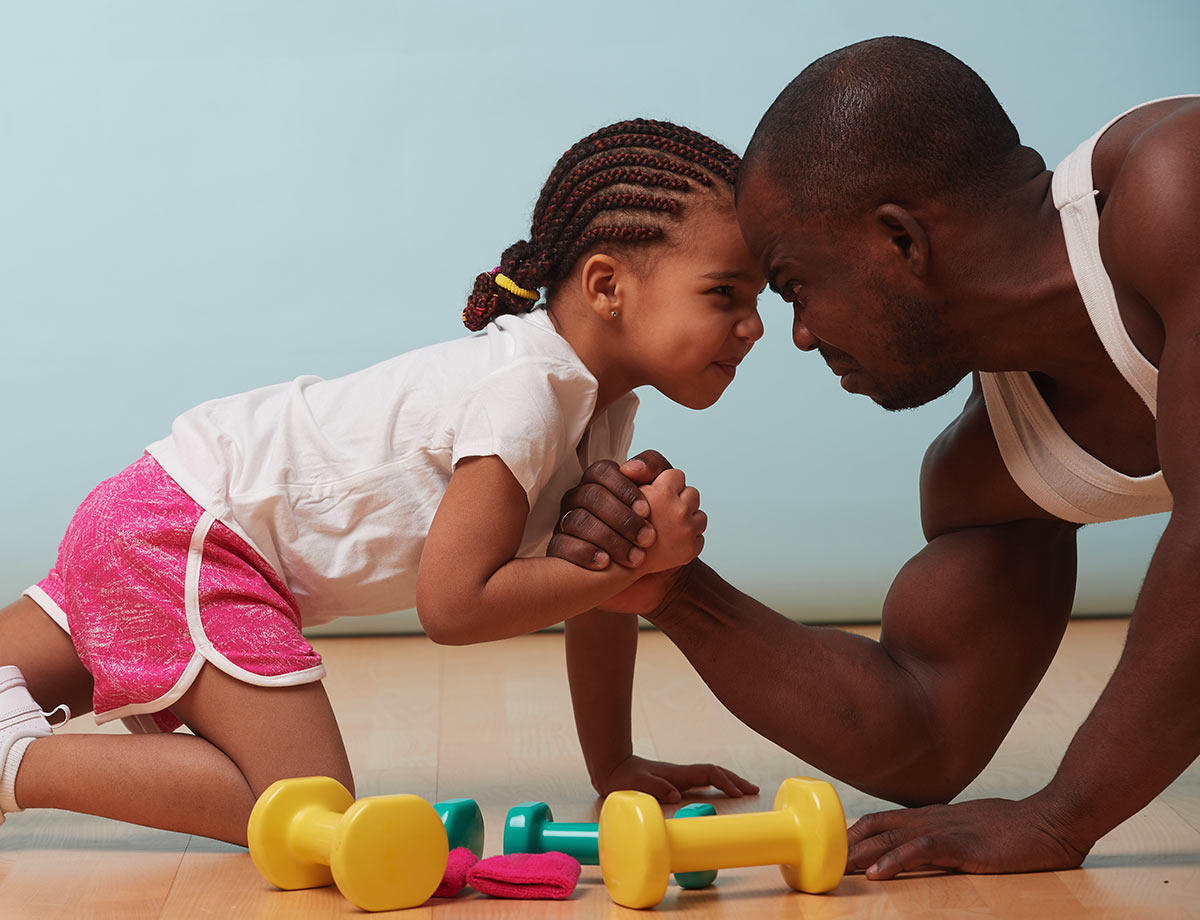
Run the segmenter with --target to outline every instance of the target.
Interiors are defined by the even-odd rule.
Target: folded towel
[[[533,854],[521,853],[490,857],[479,862],[468,872],[467,883],[478,891],[495,897],[526,899],[566,899],[573,892],[581,871],[579,862],[564,853],[552,851]]]
[[[434,893],[432,897],[450,898],[456,896],[466,885],[469,871],[476,865],[478,859],[471,850],[466,847],[459,847],[449,851],[447,865],[443,880]]]

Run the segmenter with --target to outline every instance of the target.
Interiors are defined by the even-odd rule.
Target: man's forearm
[[[792,622],[730,586],[704,565],[693,562],[674,597],[651,618],[681,649],[722,702],[751,727],[813,765],[872,794],[904,804],[948,802],[986,765],[1037,685],[1060,640],[1070,610],[1074,579],[1074,531],[1046,520],[1024,522],[956,530],[935,537],[901,568],[884,602],[880,642],[835,629],[808,627]]]
[[[638,618],[634,615],[590,610],[567,621],[565,625],[567,667],[578,736],[592,783],[598,788],[612,768],[632,754],[631,721],[632,688],[638,635]]]
[[[1063,830],[1077,847],[1086,851],[1097,839],[1144,807],[1200,755],[1200,576],[1196,564],[1200,528],[1190,528],[1174,518],[1160,541],[1138,599],[1121,659],[1091,714],[1077,732],[1051,784],[1036,796],[1063,825]]]
[[[676,593],[650,618],[683,652],[721,702],[749,726],[809,763],[872,793],[901,802],[925,797],[913,787],[907,764],[928,749],[929,722],[912,677],[898,666],[878,642],[840,630],[805,626],[789,620],[726,583],[699,560],[690,566]]]

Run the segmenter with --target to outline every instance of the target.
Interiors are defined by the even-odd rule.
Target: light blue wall
[[[45,572],[70,513],[92,484],[131,461],[181,411],[207,398],[309,373],[336,376],[403,350],[463,333],[457,318],[473,277],[525,232],[536,192],[561,150],[600,124],[637,115],[681,121],[742,150],[765,106],[804,65],[826,51],[875,34],[904,33],[940,44],[973,65],[989,82],[1028,142],[1054,162],[1114,113],[1145,98],[1200,89],[1200,7],[1192,0],[981,4],[968,2],[675,3],[617,0],[588,4],[509,2],[39,2],[0,3],[0,300],[3,312],[0,597],[7,599]],[[768,295],[762,302],[768,335],[719,406],[698,415],[646,394],[636,447],[658,446],[700,486],[712,523],[707,559],[735,582],[795,615],[873,617],[897,567],[920,546],[915,475],[925,443],[958,411],[962,391],[918,411],[890,415],[842,391],[819,359],[793,351],[785,306]],[[1161,518],[1087,529],[1082,539],[1081,609],[1128,610],[1163,522]]]

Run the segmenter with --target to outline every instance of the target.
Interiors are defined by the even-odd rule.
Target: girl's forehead
[[[687,230],[687,239],[675,249],[674,255],[680,261],[688,264],[689,270],[700,276],[723,274],[729,276],[734,275],[759,282],[764,280],[759,266],[749,250],[731,207],[727,214],[710,213],[706,219],[697,221]]]

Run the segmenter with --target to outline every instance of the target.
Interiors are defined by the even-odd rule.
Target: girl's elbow
[[[458,645],[465,644],[458,635],[459,631],[455,629],[452,618],[444,617],[431,612],[427,607],[418,606],[417,611],[422,628],[426,636],[436,644],[441,645]]]
[[[451,604],[422,604],[418,600],[417,613],[423,630],[428,638],[436,644],[448,646],[458,646],[471,644],[479,640],[473,636],[468,619]]]

